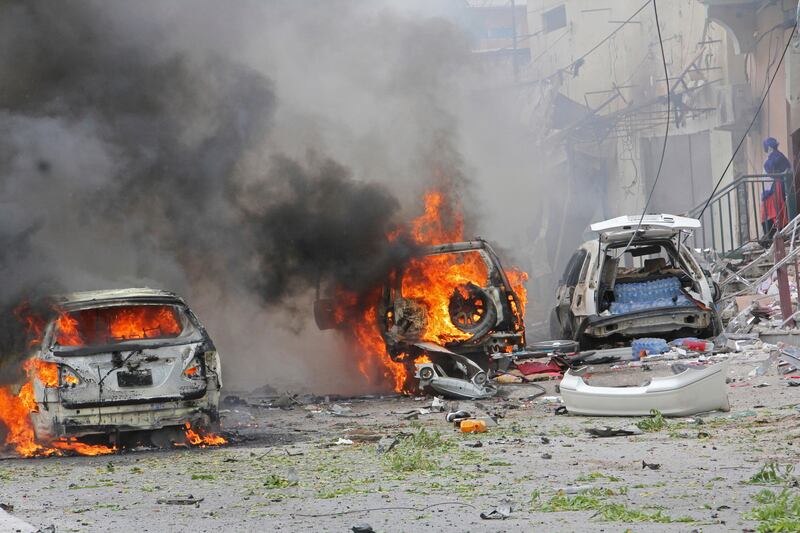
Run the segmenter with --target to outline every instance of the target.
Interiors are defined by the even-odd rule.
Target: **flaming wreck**
[[[333,297],[315,301],[315,320],[321,329],[340,329],[350,339],[359,358],[359,371],[369,378],[377,374],[397,392],[408,392],[428,388],[450,397],[471,398],[490,397],[496,392],[487,375],[495,366],[496,361],[525,348],[524,312],[527,274],[515,269],[506,271],[489,243],[480,239],[465,242],[463,216],[460,208],[441,191],[434,190],[425,194],[425,211],[406,228],[402,228],[386,238],[393,241],[405,238],[412,252],[388,272],[384,285],[360,296],[335,288]]]
[[[114,452],[125,439],[146,437],[155,445],[222,445],[226,439],[210,433],[219,427],[218,405],[221,382],[220,358],[207,332],[183,300],[173,293],[150,289],[124,289],[76,293],[53,299],[51,316],[47,319],[21,312],[31,335],[32,357],[23,364],[28,379],[14,395],[9,387],[0,388],[0,424],[6,428],[5,442],[23,456],[60,455],[66,453],[94,455]],[[83,439],[98,443],[88,445]]]

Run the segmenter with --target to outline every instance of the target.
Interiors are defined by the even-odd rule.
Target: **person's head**
[[[774,137],[769,137],[763,140],[763,147],[764,151],[768,153],[771,151],[777,150],[779,145],[778,141]]]

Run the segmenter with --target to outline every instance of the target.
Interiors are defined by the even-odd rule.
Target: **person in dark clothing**
[[[773,177],[771,186],[762,192],[761,218],[766,240],[771,243],[774,233],[788,223],[783,182],[782,177]],[[788,172],[791,168],[791,164],[786,156],[778,149],[779,143],[775,138],[769,137],[763,141],[763,149],[768,154],[763,166],[765,174],[782,174]]]

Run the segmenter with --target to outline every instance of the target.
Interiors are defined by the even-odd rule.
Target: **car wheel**
[[[485,290],[470,282],[456,287],[451,296],[448,307],[451,322],[459,329],[476,337],[481,337],[487,333],[495,326],[497,319],[497,310],[489,295]]]

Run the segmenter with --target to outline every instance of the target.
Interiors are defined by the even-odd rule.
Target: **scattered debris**
[[[490,511],[480,513],[481,519],[488,520],[505,520],[511,516],[512,511],[511,500],[503,499],[497,506],[489,510]]]
[[[247,405],[247,402],[238,396],[236,395],[228,395],[223,398],[222,404],[229,407],[241,405]]]
[[[339,405],[335,403],[331,405],[331,406],[328,412],[333,416],[342,417],[362,417],[367,415],[354,413],[351,407]]]
[[[485,421],[480,419],[468,419],[460,421],[459,427],[462,433],[482,433],[487,431],[487,425]]]
[[[547,460],[552,459],[552,455],[548,453],[545,453],[541,455],[541,458]]]
[[[483,445],[481,441],[475,441],[473,442],[466,442],[465,441],[464,446],[472,448],[479,448],[483,447]]]
[[[352,440],[354,442],[362,443],[377,442],[383,438],[382,434],[368,429],[358,427],[360,428],[351,428],[345,432],[345,438]]]
[[[364,523],[360,524],[357,524],[352,527],[352,532],[355,533],[375,533],[374,529],[368,524]]]
[[[547,363],[543,363],[536,361],[517,362],[515,365],[517,370],[525,376],[541,374],[545,374],[558,376],[562,376],[563,367],[557,363],[555,359],[550,359]]]
[[[661,464],[653,463],[647,463],[646,461],[642,460],[642,469],[658,470],[661,468]]]
[[[185,495],[177,495],[165,498],[157,498],[157,504],[176,505],[194,505],[198,507],[200,503],[205,499],[203,498],[195,498],[190,494]]]
[[[461,399],[483,399],[495,396],[497,392],[496,386],[489,381],[485,371],[472,360],[449,350],[431,343],[416,343],[420,346],[425,347],[427,353],[445,354],[451,358],[456,368],[463,369],[464,374],[469,375],[469,379],[464,379],[453,377],[443,374],[441,366],[431,362],[417,363],[415,376],[419,381],[419,385],[422,390],[428,388],[448,398]]]
[[[0,510],[0,531],[20,533],[36,533],[39,531],[55,531],[54,527],[50,526],[46,528],[38,529],[34,526],[9,514],[6,509]]]
[[[377,445],[377,449],[378,453],[386,453],[390,451],[398,444],[399,440],[393,437],[383,437],[378,441]]]
[[[586,431],[589,435],[595,438],[604,438],[622,436],[638,435],[642,433],[642,431],[637,429],[617,429],[605,426],[600,428],[587,428]]]
[[[451,412],[446,415],[446,421],[450,423],[460,424],[461,420],[462,421],[473,417],[469,412],[462,410]]]
[[[431,412],[443,412],[446,408],[445,404],[440,397],[434,397],[429,408]]]
[[[296,395],[293,395],[285,391],[282,395],[272,401],[269,406],[273,408],[290,409],[296,405],[300,405],[300,402],[297,400]]]

